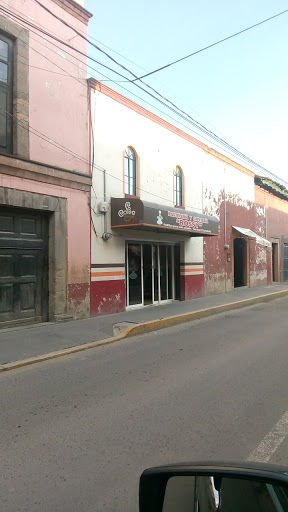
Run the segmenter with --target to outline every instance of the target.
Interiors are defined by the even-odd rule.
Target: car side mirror
[[[288,468],[266,464],[255,463],[223,464],[207,462],[198,464],[178,464],[147,469],[141,474],[139,490],[139,512],[265,512],[288,512]]]

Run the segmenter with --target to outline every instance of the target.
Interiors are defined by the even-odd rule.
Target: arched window
[[[125,151],[125,193],[127,194],[136,196],[137,178],[137,158],[136,153],[131,147],[127,147]]]
[[[183,173],[180,167],[177,166],[174,172],[174,198],[175,206],[183,206]]]

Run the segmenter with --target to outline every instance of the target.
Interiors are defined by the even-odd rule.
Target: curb
[[[139,324],[135,326],[128,328],[129,332],[124,335],[127,337],[147,333],[155,330],[176,325],[182,323],[188,322],[192,320],[200,319],[227,311],[231,311],[237,309],[260,303],[268,302],[288,295],[288,290],[284,290],[272,293],[231,303],[212,307],[178,315],[168,317]]]
[[[145,322],[132,327],[128,327],[116,336],[93,342],[86,343],[65,349],[48,353],[17,361],[0,365],[0,373],[54,359],[68,355],[73,354],[116,342],[129,337],[147,333],[180,324],[218,314],[227,311],[231,311],[252,305],[267,302],[284,297],[288,295],[288,290],[284,290],[272,293],[222,305],[173,316],[151,321]]]

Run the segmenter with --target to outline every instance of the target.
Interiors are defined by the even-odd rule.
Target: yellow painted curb
[[[0,373],[6,371],[15,369],[58,358],[64,356],[84,351],[108,344],[111,344],[124,338],[134,336],[169,327],[194,320],[203,318],[227,311],[231,311],[237,309],[249,306],[254,304],[263,303],[287,296],[288,290],[280,291],[264,295],[222,305],[164,318],[142,323],[132,327],[128,327],[116,336],[98,341],[86,343],[80,345],[65,349],[48,353],[43,355],[31,357],[26,359],[0,365]]]
[[[283,290],[281,291],[272,293],[256,297],[212,307],[196,311],[168,317],[139,324],[130,328],[128,333],[125,336],[128,337],[150,332],[159,329],[164,328],[198,319],[204,318],[210,316],[227,311],[231,311],[235,309],[238,309],[259,303],[264,303],[288,295],[288,290]]]
[[[26,359],[0,365],[0,373],[2,372],[11,370],[27,366],[57,358],[68,355],[84,351],[104,345],[113,343],[126,337],[130,328],[127,328],[118,335],[117,336],[93,342],[86,343],[57,351],[51,352],[38,356],[31,357]]]

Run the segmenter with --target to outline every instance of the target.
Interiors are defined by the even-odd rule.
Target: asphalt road
[[[264,456],[273,463],[288,464],[288,415],[288,383],[287,372],[288,350],[288,300],[285,299],[226,314],[118,342],[79,354],[0,374],[0,458],[1,476],[0,495],[1,511],[58,512],[102,511],[107,512],[136,512],[138,479],[142,470],[149,466],[179,461],[210,459],[244,459]]]

